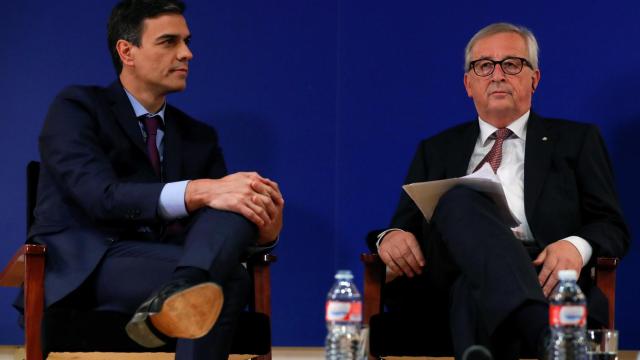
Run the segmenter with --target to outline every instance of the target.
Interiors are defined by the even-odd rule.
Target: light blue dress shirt
[[[188,216],[185,201],[185,194],[187,185],[189,180],[166,183],[161,192],[158,204],[159,213],[164,220],[172,220]],[[144,116],[150,117],[158,115],[164,124],[164,119],[166,102],[157,113],[153,114],[148,111],[138,100],[125,89],[128,98],[133,108],[137,118]],[[161,163],[163,161],[164,137],[164,131],[158,128],[156,140],[156,145],[159,151]],[[146,142],[147,135],[143,124],[139,122],[140,129]]]

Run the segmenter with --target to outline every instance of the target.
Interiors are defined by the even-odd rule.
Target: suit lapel
[[[182,144],[181,135],[179,131],[176,114],[172,107],[167,106],[165,113],[165,124],[164,147],[164,160],[163,164],[165,173],[164,181],[168,182],[177,181],[183,179],[182,170]]]
[[[468,168],[469,162],[475,146],[479,133],[479,129],[478,120],[471,122],[466,126],[463,126],[456,135],[459,138],[451,140],[452,147],[449,151],[450,157],[450,161],[447,162],[447,172],[446,177],[451,178],[465,176]]]
[[[115,81],[109,88],[109,92],[112,102],[112,109],[116,116],[117,120],[124,131],[130,139],[142,152],[146,154],[146,146],[132,106],[123,89],[119,81]]]
[[[550,130],[546,119],[542,118],[531,112],[527,125],[527,130],[525,150],[524,177],[524,191],[525,213],[531,224],[532,215],[543,184],[548,173],[551,159],[552,149],[556,140]]]

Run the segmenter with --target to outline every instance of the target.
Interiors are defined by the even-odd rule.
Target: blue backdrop
[[[638,163],[632,157],[640,128],[639,69],[640,6],[635,0],[504,2],[461,1],[457,2],[358,0],[282,0],[276,1],[242,0],[189,1],[186,15],[193,35],[193,59],[187,92],[170,96],[170,102],[218,129],[230,171],[256,170],[280,182],[286,200],[285,227],[277,253],[279,260],[273,268],[273,322],[275,346],[320,346],[325,335],[323,303],[336,269],[349,268],[362,280],[358,254],[366,249],[363,238],[369,229],[386,226],[393,212],[407,168],[418,140],[476,116],[472,103],[466,96],[462,83],[463,48],[471,34],[490,22],[509,21],[530,27],[538,37],[541,48],[542,81],[534,99],[534,109],[541,114],[597,123],[601,127],[612,157],[622,204],[632,231],[639,227],[638,190],[633,177]],[[0,29],[6,40],[0,54],[1,83],[0,158],[2,169],[0,200],[0,264],[5,264],[25,237],[25,163],[37,157],[37,137],[46,109],[53,96],[66,84],[109,84],[115,77],[106,47],[106,20],[114,1],[64,1],[27,0],[4,2]],[[639,249],[635,242],[618,270],[617,325],[621,332],[621,347],[640,349],[640,313],[637,309]],[[13,289],[0,289],[0,344],[20,344],[23,339],[9,304],[17,292]]]

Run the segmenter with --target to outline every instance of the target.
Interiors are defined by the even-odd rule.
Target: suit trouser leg
[[[451,326],[455,353],[458,358],[469,345],[481,342],[488,345],[488,340],[507,316],[527,300],[546,302],[537,279],[537,275],[527,252],[520,241],[515,238],[509,228],[501,219],[495,204],[489,197],[469,188],[463,187],[456,187],[445,194],[440,200],[432,219],[432,225],[439,236],[433,237],[437,243],[428,246],[436,248],[436,252],[445,253],[448,265],[437,259],[434,271],[438,271],[437,266],[442,266],[445,273],[455,269],[450,293],[451,299]]]
[[[141,303],[147,299],[151,294],[169,280],[178,262],[183,249],[178,245],[139,241],[120,241],[110,247],[92,275],[88,284],[95,299],[96,309],[101,310],[115,311],[133,314]]]
[[[257,227],[247,219],[236,213],[208,208],[203,208],[196,214],[194,219],[189,225],[184,239],[182,255],[177,266],[188,266],[200,268],[209,272],[214,282],[222,283],[235,271],[237,264],[241,262],[243,254],[247,251],[248,247],[255,244],[257,239]]]
[[[194,266],[209,271],[212,280],[222,286],[225,298],[221,313],[211,332],[199,339],[179,341],[176,356],[180,359],[226,359],[238,316],[246,304],[249,287],[249,279],[246,269],[240,265],[240,257],[249,245],[255,242],[257,228],[241,216],[233,213],[209,209],[205,209],[198,213],[188,228],[182,245],[134,241],[122,241],[113,245],[102,260],[92,277],[92,285],[98,309],[133,313],[140,304],[154,291],[170,279],[176,266]]]

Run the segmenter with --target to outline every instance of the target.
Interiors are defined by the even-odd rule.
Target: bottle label
[[[328,300],[326,304],[326,321],[358,322],[362,322],[362,303],[359,301],[351,302]]]
[[[550,305],[549,312],[549,322],[551,326],[584,326],[586,323],[586,319],[587,313],[585,305]]]

